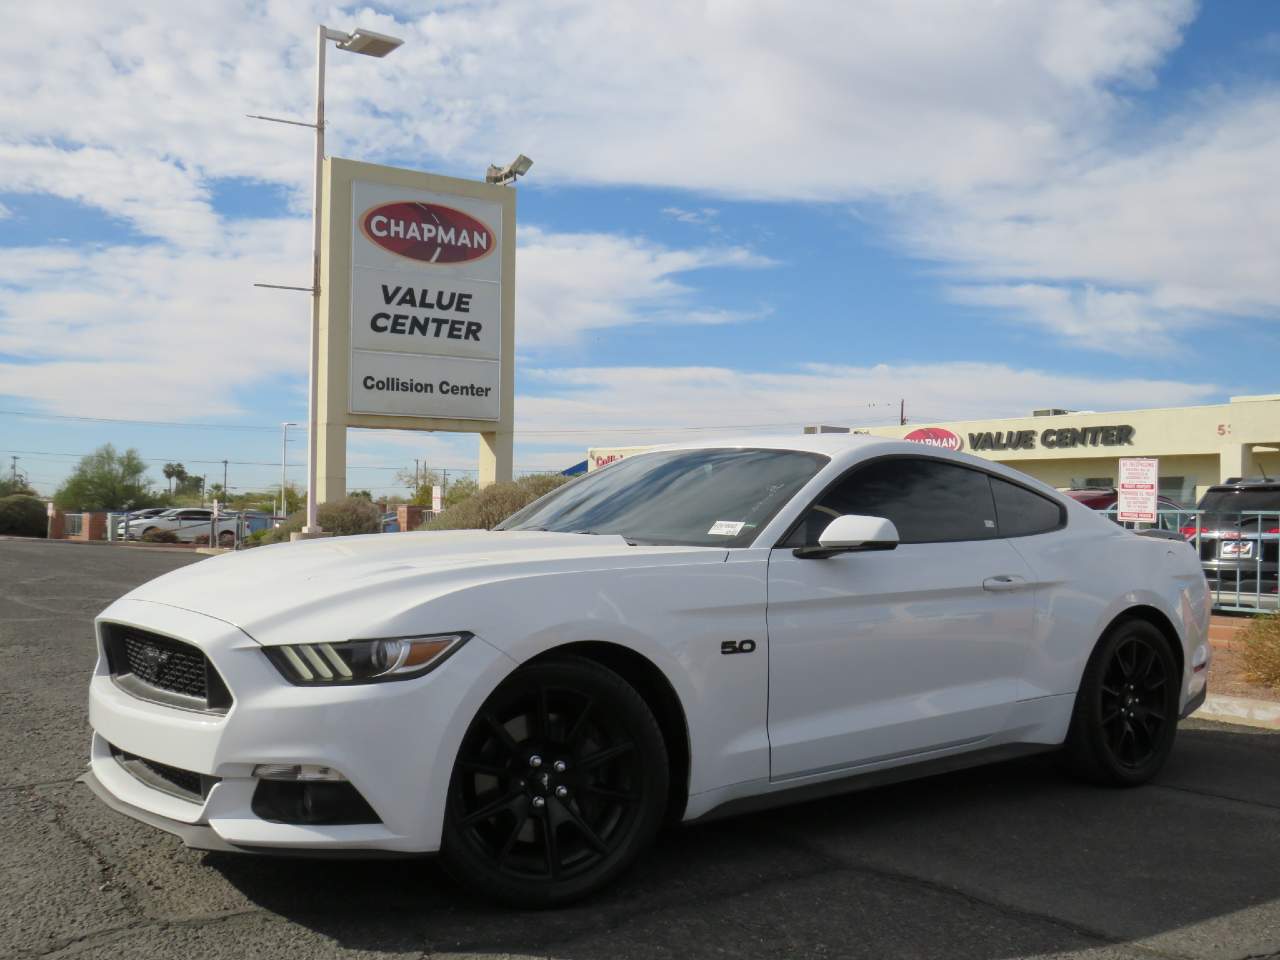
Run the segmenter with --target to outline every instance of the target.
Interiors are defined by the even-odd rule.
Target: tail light
[[[1193,526],[1185,526],[1180,528],[1180,533],[1189,539],[1198,535],[1202,535],[1208,533],[1208,528]]]

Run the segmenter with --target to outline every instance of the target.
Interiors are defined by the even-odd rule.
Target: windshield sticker
[[[714,523],[708,531],[708,535],[737,536],[746,524],[743,522],[725,521],[721,520]]]

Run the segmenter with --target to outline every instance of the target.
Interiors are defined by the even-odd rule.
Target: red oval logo
[[[917,429],[907,434],[903,439],[909,441],[920,443],[954,451],[962,450],[963,442],[961,437],[950,431],[942,428],[929,427]]]
[[[424,202],[398,201],[378,205],[366,211],[359,220],[362,232],[373,243],[397,255],[425,263],[454,264],[478,260],[493,251],[497,239],[489,227],[471,215],[451,207]]]

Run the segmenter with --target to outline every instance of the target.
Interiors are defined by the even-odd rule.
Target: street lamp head
[[[526,174],[533,164],[533,160],[520,153],[511,163],[504,167],[500,167],[494,164],[489,165],[486,171],[485,179],[487,183],[501,184],[513,182],[519,177]]]
[[[351,52],[379,58],[384,57],[403,44],[404,40],[391,36],[358,28],[337,44],[339,49]]]

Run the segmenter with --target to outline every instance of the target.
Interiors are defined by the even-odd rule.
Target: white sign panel
[[[1117,491],[1117,519],[1123,522],[1134,522],[1153,523],[1157,521],[1158,498],[1158,458],[1120,458],[1119,463],[1119,481]]]
[[[351,411],[379,414],[485,420],[496,420],[499,416],[500,365],[492,361],[458,358],[352,350],[350,366]]]
[[[497,202],[355,180],[352,184],[352,225],[350,412],[414,417],[495,420],[499,418],[502,286],[502,208]]]

